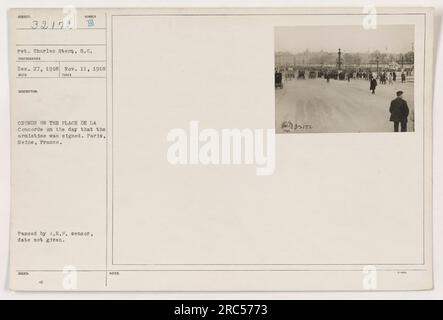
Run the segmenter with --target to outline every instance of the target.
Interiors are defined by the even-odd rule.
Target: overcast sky
[[[366,30],[361,26],[303,26],[275,27],[275,50],[296,53],[307,50],[312,51],[318,51],[337,52],[339,47],[345,52],[363,52],[379,50],[380,52],[399,53],[403,53],[411,50],[414,39],[414,25],[403,25],[401,26],[379,26],[374,30]]]

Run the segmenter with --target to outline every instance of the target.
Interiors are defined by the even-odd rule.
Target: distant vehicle
[[[336,70],[332,70],[329,74],[331,79],[337,80],[338,78],[338,71]]]
[[[283,89],[282,74],[281,72],[276,72],[275,75],[275,89],[279,89],[277,88]]]
[[[305,71],[303,70],[299,70],[298,73],[297,79],[305,79]]]

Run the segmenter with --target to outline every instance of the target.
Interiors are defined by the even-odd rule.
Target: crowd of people
[[[397,72],[395,71],[383,71],[378,73],[368,72],[356,72],[351,75],[351,78],[365,79],[370,80],[375,77],[379,82],[381,84],[392,84],[397,81]],[[400,79],[402,83],[406,82],[406,77],[409,72],[401,71],[400,75]]]
[[[391,85],[398,80],[397,79],[397,73],[394,71],[382,71],[384,72],[376,73],[370,73],[361,75],[361,78],[368,79],[370,83],[370,89],[373,95],[374,93],[375,95],[375,90],[378,84],[383,84],[383,85],[387,84]],[[406,81],[406,74],[403,70],[400,75],[401,83],[405,83]]]
[[[345,80],[350,81],[354,79],[363,79],[371,81],[374,77],[379,84],[394,84],[398,79],[402,83],[406,82],[408,76],[412,75],[412,70],[406,70],[399,71],[389,70],[385,70],[377,72],[373,72],[369,70],[362,70],[354,71],[356,70],[347,71],[327,70],[329,69],[321,70],[295,70],[295,68],[290,67],[286,68],[276,68],[275,73],[281,73],[285,80],[290,80],[295,78],[299,79],[312,78],[323,78],[327,80],[334,79]]]

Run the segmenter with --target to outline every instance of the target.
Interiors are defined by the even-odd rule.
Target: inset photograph
[[[275,117],[276,133],[329,133],[352,132],[414,132],[414,25],[397,25],[395,26],[379,26],[375,29],[366,30],[361,26],[287,26],[275,27]]]

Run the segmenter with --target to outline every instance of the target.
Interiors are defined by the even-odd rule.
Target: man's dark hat
[[[403,94],[403,91],[400,90],[396,92],[397,96],[399,96]]]

